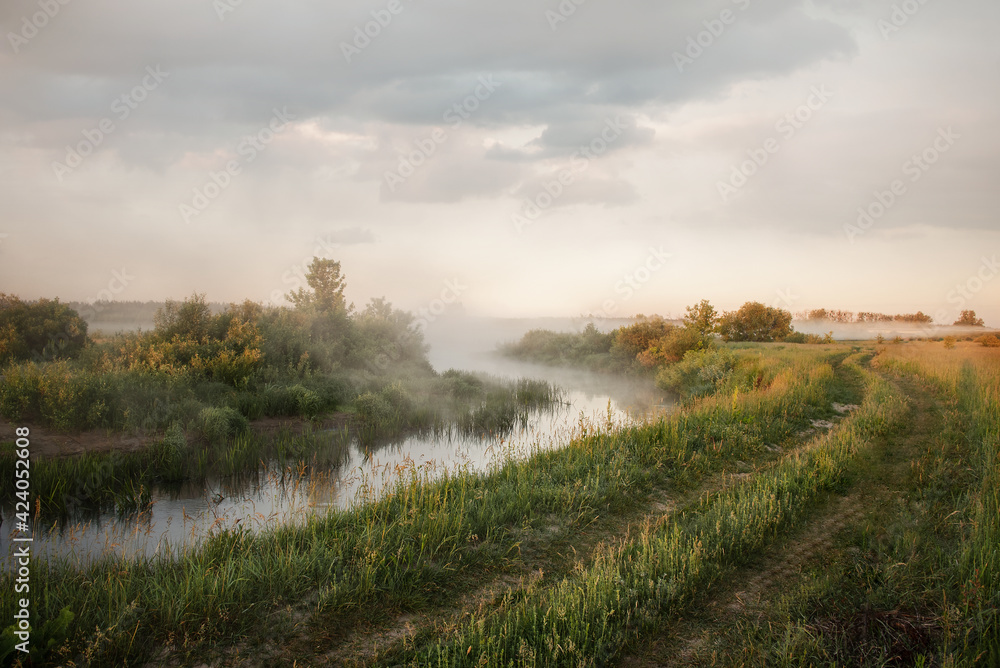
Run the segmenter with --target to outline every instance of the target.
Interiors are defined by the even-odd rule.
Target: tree
[[[195,294],[181,302],[167,299],[163,307],[158,309],[153,319],[155,330],[163,339],[168,341],[178,336],[182,339],[188,339],[201,342],[210,336],[214,321],[211,311],[205,300],[205,294]]]
[[[686,314],[683,320],[685,328],[697,332],[703,341],[707,342],[710,336],[715,330],[719,319],[716,311],[708,300],[703,300],[698,304],[686,307]]]
[[[309,271],[306,276],[307,283],[312,289],[312,293],[300,287],[297,291],[289,292],[285,297],[299,308],[314,308],[320,312],[329,313],[345,311],[346,307],[344,292],[346,280],[341,274],[341,263],[334,260],[314,257],[309,267]]]
[[[750,341],[763,342],[780,340],[792,333],[791,324],[792,316],[789,311],[767,306],[758,302],[746,302],[737,312],[727,312],[722,316],[719,326],[719,332],[726,341]]]
[[[675,329],[675,326],[658,316],[645,317],[637,316],[633,324],[615,330],[612,351],[617,356],[623,359],[631,361],[658,341]]]
[[[35,302],[24,302],[15,296],[0,293],[0,367],[12,361],[75,356],[87,342],[87,324],[74,310],[57,300],[41,299]]]
[[[953,325],[960,326],[965,326],[984,327],[985,325],[984,320],[977,317],[975,310],[962,310],[959,319]]]

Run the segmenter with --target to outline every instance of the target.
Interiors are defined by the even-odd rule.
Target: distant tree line
[[[920,311],[913,314],[898,314],[892,315],[875,312],[855,312],[822,308],[802,312],[798,315],[803,319],[811,321],[824,321],[847,324],[852,323],[879,323],[898,322],[920,324],[928,324],[933,322],[932,317]],[[985,326],[983,319],[978,318],[974,310],[963,310],[959,318],[953,324],[957,326]]]

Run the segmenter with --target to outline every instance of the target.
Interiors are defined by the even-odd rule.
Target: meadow
[[[720,342],[709,334],[704,301],[681,328],[652,317],[610,334],[532,335],[526,341],[553,361],[646,376],[684,397],[680,411],[630,424],[584,418],[559,447],[513,453],[498,446],[492,467],[441,470],[406,459],[382,494],[284,526],[220,529],[180,555],[125,558],[110,553],[84,566],[52,560],[32,564],[33,665],[655,666],[997,665],[1000,660],[1000,506],[997,466],[1000,382],[998,349],[966,342],[824,343]],[[457,429],[504,434],[530,411],[559,400],[558,390],[540,381],[498,381],[457,371],[425,372],[418,344],[403,375],[338,364],[319,371],[268,364],[183,420],[173,415],[147,448],[137,452],[44,459],[32,463],[38,512],[59,512],[71,481],[86,481],[90,505],[131,509],[144,503],[149,485],[253,468],[265,457],[295,462],[312,452],[326,451],[335,470],[337,434],[308,429],[261,438],[246,429],[254,414],[325,412],[337,403],[321,389],[349,381],[346,408],[361,442],[414,429]],[[149,382],[175,382],[191,391],[222,380],[210,368],[236,369],[254,354],[225,347],[227,338],[166,336],[162,328],[147,339],[88,345],[72,360],[11,363],[7,374],[66,373],[88,382],[102,369],[128,377],[120,350],[131,350]],[[243,321],[231,312],[209,316],[218,333],[256,329],[260,348],[296,337],[267,336],[269,318],[327,322],[329,315],[264,312]],[[174,364],[190,344],[216,352],[193,363]],[[11,651],[14,636],[8,628],[0,645],[4,662],[29,665]],[[366,326],[392,327],[392,310],[369,311]],[[16,602],[4,596],[0,614],[11,620]],[[312,353],[332,355],[338,348],[327,341]],[[14,589],[14,573],[4,572],[0,587]],[[7,389],[5,397],[31,397],[31,391]],[[0,460],[12,470],[11,443]],[[313,358],[296,350],[284,360]]]
[[[566,447],[500,463],[490,472],[455,471],[434,479],[418,467],[400,470],[395,489],[378,500],[310,520],[307,524],[256,534],[240,530],[220,533],[178,560],[106,561],[81,570],[46,564],[33,573],[38,619],[69,621],[51,628],[51,664],[136,665],[215,661],[223,665],[465,665],[653,665],[643,648],[683,645],[689,665],[850,665],[863,656],[867,665],[944,665],[990,665],[997,653],[997,359],[988,349],[912,343],[886,347],[741,345],[730,351],[737,361],[711,394],[693,399],[677,415],[629,428],[583,422]],[[902,469],[909,494],[889,504],[869,501],[853,524],[838,529],[832,547],[762,594],[775,597],[763,614],[724,614],[694,623],[687,619],[726,595],[735,578],[760,569],[761,556],[786,548],[842,498],[850,498],[879,475],[878,451],[905,436],[917,401],[933,402],[950,426],[929,449],[914,448]],[[861,643],[851,633],[835,633],[830,608],[846,616],[865,612],[874,620]],[[702,646],[678,633],[696,637],[708,627],[714,640]]]

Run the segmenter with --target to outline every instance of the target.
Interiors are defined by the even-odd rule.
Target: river
[[[534,450],[564,446],[578,429],[581,419],[604,425],[609,419],[618,424],[671,410],[674,400],[648,381],[523,363],[500,357],[494,351],[497,343],[518,338],[526,330],[540,325],[569,332],[580,327],[577,321],[480,321],[464,318],[451,318],[427,324],[426,337],[431,347],[427,357],[438,372],[453,368],[510,379],[525,378],[544,379],[563,388],[563,403],[550,410],[533,412],[525,426],[503,438],[453,435],[412,434],[368,451],[347,434],[336,434],[330,447],[337,452],[321,453],[321,459],[341,461],[336,468],[313,467],[305,473],[279,468],[272,463],[250,474],[229,478],[210,478],[206,484],[187,484],[178,489],[154,489],[150,508],[121,518],[112,513],[60,523],[35,523],[33,550],[34,558],[63,559],[80,566],[101,555],[146,556],[174,554],[214,532],[235,527],[257,530],[301,520],[331,508],[346,508],[358,498],[375,496],[403,471],[433,476],[460,466],[482,471],[510,457],[525,456]],[[5,512],[0,550],[9,556],[13,549],[9,512]],[[621,324],[610,320],[601,327],[609,329]]]

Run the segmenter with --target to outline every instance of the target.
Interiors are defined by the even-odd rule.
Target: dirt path
[[[685,614],[665,622],[659,631],[646,639],[643,647],[626,654],[616,665],[631,668],[646,668],[676,666],[719,666],[718,645],[720,636],[742,624],[761,623],[782,596],[798,586],[805,572],[821,572],[842,558],[848,547],[843,539],[846,532],[877,520],[877,512],[892,503],[894,498],[904,493],[911,465],[933,442],[942,429],[941,407],[928,389],[909,379],[895,379],[896,384],[910,400],[910,415],[902,432],[882,442],[873,443],[869,450],[860,454],[851,486],[843,496],[834,496],[818,508],[800,529],[782,539],[748,565],[735,571],[724,583]]]
[[[288,642],[283,654],[289,662],[307,657],[308,665],[367,666],[422,637],[439,637],[455,631],[472,616],[481,619],[495,609],[505,596],[536,591],[559,582],[577,570],[584,570],[602,553],[612,550],[649,526],[666,521],[677,509],[686,507],[704,496],[738,484],[749,476],[766,469],[800,447],[783,450],[771,447],[753,462],[732,462],[726,469],[706,476],[693,488],[688,490],[658,489],[652,493],[648,503],[626,514],[599,518],[586,527],[560,526],[557,522],[525,534],[518,547],[519,558],[512,561],[503,572],[490,574],[484,583],[481,578],[460,589],[448,604],[413,613],[402,613],[383,623],[366,624],[342,634],[333,636],[304,627],[300,636]],[[831,423],[812,428],[803,440],[810,440],[816,431],[835,426]],[[323,644],[331,648],[325,651],[317,651]]]

